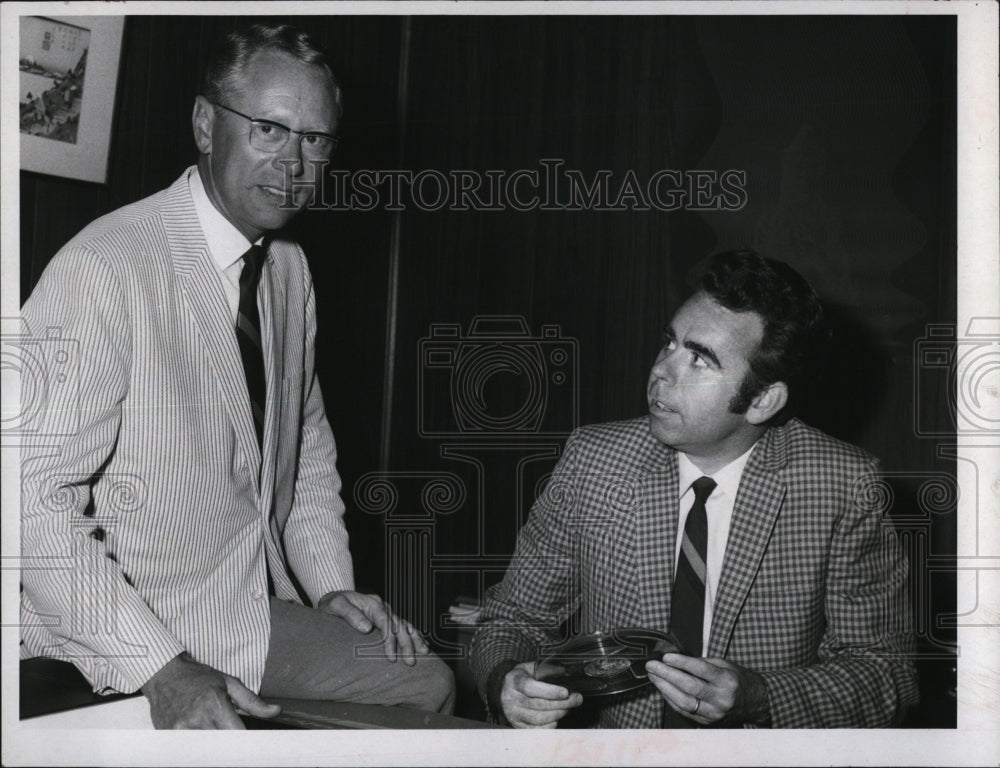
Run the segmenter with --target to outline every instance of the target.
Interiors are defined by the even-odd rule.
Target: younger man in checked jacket
[[[905,582],[908,568],[891,526],[873,500],[878,465],[872,457],[790,417],[789,409],[822,326],[822,309],[811,286],[789,266],[745,251],[716,256],[696,293],[676,312],[648,381],[648,417],[585,427],[572,434],[545,492],[535,504],[503,581],[488,591],[472,659],[480,689],[494,717],[517,727],[552,727],[583,700],[579,693],[533,679],[535,663],[545,648],[579,632],[643,627],[698,638],[684,648],[645,665],[653,686],[602,700],[599,723],[605,727],[690,727],[702,725],[786,727],[872,727],[893,725],[918,698]],[[685,523],[695,504],[693,482],[711,477],[705,509],[708,543],[692,556]],[[685,562],[696,562],[705,589],[693,611],[678,593]]]

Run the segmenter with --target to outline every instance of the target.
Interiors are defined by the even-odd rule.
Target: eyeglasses
[[[303,157],[308,160],[324,160],[329,158],[339,143],[339,139],[332,135],[320,132],[301,132],[295,131],[284,125],[273,121],[251,117],[229,107],[215,102],[210,102],[215,106],[225,110],[249,121],[251,126],[249,140],[252,147],[263,152],[276,153],[284,148],[293,133],[300,137],[300,147]]]

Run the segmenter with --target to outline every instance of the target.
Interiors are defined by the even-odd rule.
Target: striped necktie
[[[702,654],[705,597],[707,537],[707,518],[705,502],[717,485],[710,477],[701,477],[692,484],[695,500],[688,514],[684,529],[680,555],[672,591],[670,631],[679,643],[682,653],[699,658]]]
[[[266,405],[266,388],[262,347],[260,317],[256,297],[263,262],[266,257],[265,249],[254,244],[243,256],[244,264],[239,281],[240,293],[236,333],[246,378],[249,397],[259,447],[262,447],[264,420]]]

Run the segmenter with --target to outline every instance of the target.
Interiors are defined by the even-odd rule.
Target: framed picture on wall
[[[121,16],[54,17],[24,16],[19,19],[19,116],[21,169],[104,184],[106,178],[124,21]]]

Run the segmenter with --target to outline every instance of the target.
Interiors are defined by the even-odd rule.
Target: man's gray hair
[[[321,67],[328,75],[332,81],[338,120],[342,112],[342,103],[340,87],[329,65],[326,54],[314,44],[308,35],[295,27],[287,24],[255,24],[228,34],[213,52],[206,66],[203,77],[202,93],[210,102],[225,103],[224,98],[230,92],[239,88],[239,80],[247,63],[252,56],[264,50],[276,50],[286,52],[301,62]]]

